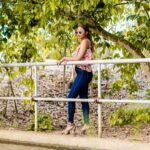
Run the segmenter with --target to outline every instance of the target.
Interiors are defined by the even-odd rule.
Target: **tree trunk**
[[[144,72],[145,78],[150,81],[150,64],[143,63],[142,62],[141,67]]]

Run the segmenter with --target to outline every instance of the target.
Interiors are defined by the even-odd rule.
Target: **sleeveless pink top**
[[[83,60],[92,60],[92,50],[89,48],[88,48],[85,53],[82,59]],[[76,65],[76,67],[77,67],[88,72],[92,72],[92,69],[90,64],[84,64],[86,65],[82,64],[84,65]],[[79,51],[80,53],[80,48],[79,48],[75,51],[75,55],[78,55]]]

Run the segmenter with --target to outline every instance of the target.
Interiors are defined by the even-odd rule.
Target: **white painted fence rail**
[[[102,129],[101,112],[101,103],[142,103],[150,104],[150,100],[137,100],[121,99],[123,100],[115,99],[101,99],[101,65],[104,64],[120,64],[139,63],[150,63],[150,58],[137,58],[135,59],[115,59],[99,60],[81,61],[77,61],[67,62],[67,64],[60,64],[62,65],[66,65],[85,64],[97,64],[98,66],[98,98],[94,99],[70,99],[58,97],[59,98],[54,98],[48,97],[44,98],[38,97],[38,78],[37,67],[40,66],[55,66],[57,65],[57,61],[56,60],[49,62],[43,62],[25,63],[20,63],[4,64],[0,64],[0,67],[23,67],[21,66],[29,67],[33,67],[34,71],[35,69],[34,76],[34,80],[35,86],[34,93],[33,97],[0,97],[0,100],[24,100],[22,99],[29,100],[34,100],[35,102],[35,131],[37,131],[38,127],[38,101],[65,101],[92,102],[96,102],[98,105],[98,137],[101,137]]]
[[[125,99],[102,99],[98,98],[92,99],[93,98],[86,99],[82,99],[66,98],[59,98],[61,97],[55,98],[57,97],[53,98],[49,97],[44,98],[38,97],[0,97],[0,100],[25,100],[40,101],[46,101],[46,102],[50,101],[67,102],[67,101],[74,102],[89,102],[94,103],[92,102],[99,103],[135,103],[146,104],[150,104],[150,100],[141,100]]]
[[[79,61],[70,61],[66,63],[68,64],[60,64],[63,65],[68,65],[83,64],[121,64],[136,63],[150,63],[150,58],[137,58],[135,59],[113,59],[99,60]],[[32,66],[51,66],[55,65],[53,66],[57,65],[57,60],[53,60],[55,61],[47,62],[42,62],[26,63],[16,63],[4,64],[0,64],[0,67],[16,67],[27,66],[25,67]]]

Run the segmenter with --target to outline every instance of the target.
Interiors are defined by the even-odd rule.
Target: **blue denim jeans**
[[[75,70],[77,74],[77,75],[71,87],[70,94],[69,92],[68,98],[76,98],[78,96],[82,99],[87,99],[88,97],[88,86],[91,80],[92,80],[92,76],[93,76],[92,72],[88,72],[79,68],[76,67]],[[75,106],[75,102],[68,102],[68,122],[73,123],[74,121]],[[89,103],[87,102],[82,102],[82,107],[83,113],[84,123],[89,124]]]

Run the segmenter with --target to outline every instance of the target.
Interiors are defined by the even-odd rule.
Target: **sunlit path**
[[[56,147],[59,149],[65,148],[64,149],[64,150],[71,149],[91,149],[110,150],[149,150],[150,144],[150,143],[133,141],[122,140],[110,138],[104,138],[98,139],[100,138],[86,137],[81,137],[77,136],[77,137],[69,135],[65,136],[60,134],[44,133],[29,132],[25,131],[7,130],[1,130],[0,133],[0,142],[4,142],[9,143],[13,142],[17,145],[13,145],[12,148],[17,146],[18,143],[19,145],[17,149],[20,147],[20,144],[28,146],[32,145],[33,149],[31,150],[34,150],[35,146],[36,147],[38,148],[36,150],[47,150],[47,148],[54,147],[52,148]],[[4,148],[6,145],[5,143],[3,148],[2,146],[3,150],[5,150]],[[24,150],[22,148],[18,150]],[[15,150],[13,149],[8,149],[11,150]],[[0,144],[1,145],[3,145],[4,144]],[[26,147],[24,146],[23,146],[24,148]]]

